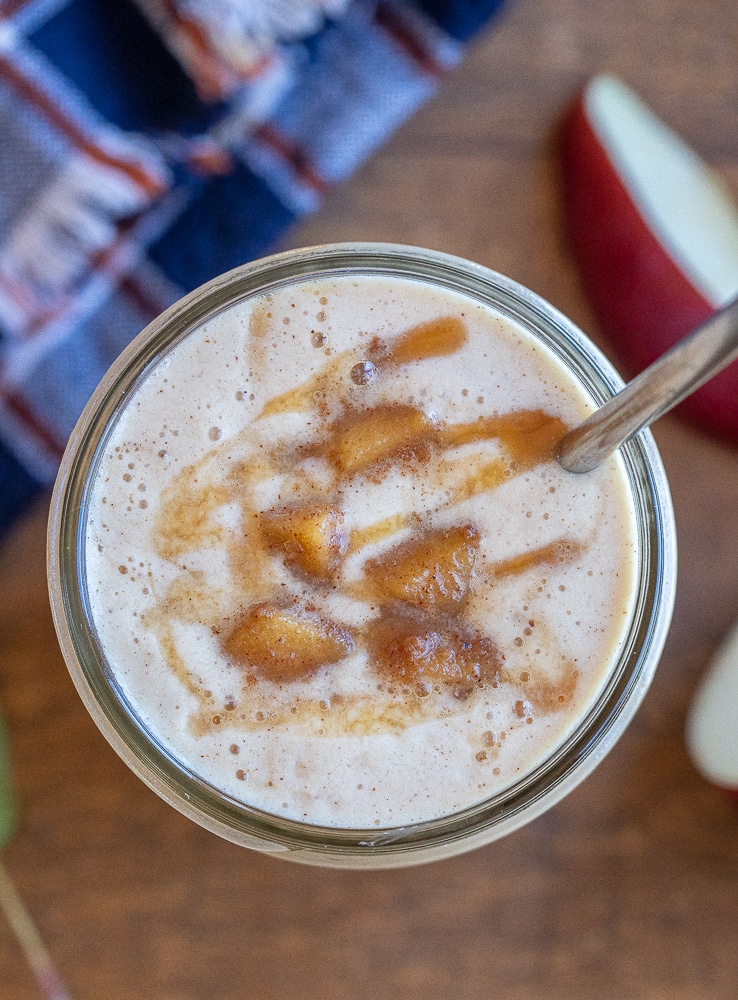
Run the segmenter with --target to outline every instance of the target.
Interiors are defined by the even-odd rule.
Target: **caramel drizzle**
[[[218,508],[237,499],[242,509],[246,536],[230,548],[231,567],[236,578],[261,579],[260,592],[266,597],[272,588],[273,572],[269,570],[269,555],[258,535],[258,512],[251,509],[243,485],[268,477],[298,458],[281,447],[239,464],[219,484],[205,473],[210,455],[200,465],[184,469],[166,492],[158,521],[157,550],[171,562],[186,552],[219,544],[227,530],[210,516]],[[232,711],[233,706],[215,707],[211,692],[204,691],[178,652],[174,635],[164,616],[168,613],[185,621],[203,621],[203,607],[179,606],[172,591],[149,617],[168,663],[187,690],[198,698],[201,707],[190,720],[195,730],[203,733],[224,722],[245,729],[290,723],[296,712],[322,732],[370,732],[404,728],[411,720],[450,709],[430,708],[433,699],[415,699],[410,712],[406,694],[387,693],[382,699],[359,697],[342,706],[340,725],[319,704],[298,696],[289,709],[252,696],[247,680],[239,683],[239,697],[251,705],[251,712]],[[455,486],[444,508],[484,491],[496,489],[511,477],[554,458],[556,445],[567,429],[563,421],[540,410],[525,410],[482,418],[469,423],[431,425],[419,409],[420,420],[407,422],[410,429],[401,445],[407,450],[418,444],[440,452],[479,442],[497,440],[503,456],[478,464]],[[453,353],[463,346],[468,336],[464,322],[453,316],[414,326],[389,344],[375,337],[365,354],[380,370]],[[354,348],[338,355],[309,380],[269,401],[256,419],[279,413],[310,410],[335,392],[359,350]],[[545,563],[561,562],[561,553],[577,545],[564,539],[492,566],[492,577],[521,573]],[[335,456],[346,425],[346,416],[329,427],[327,438],[301,448],[299,458],[311,455],[326,458],[333,465],[335,484],[365,469],[341,466]],[[382,540],[417,522],[418,514],[397,514],[351,532],[349,552],[356,552],[376,541]],[[571,697],[576,681],[576,671],[572,669],[564,688],[552,681],[539,681],[529,689],[539,709],[552,710]],[[263,339],[270,330],[266,316],[256,313],[252,320],[252,335]],[[369,450],[369,464],[396,456],[390,439],[386,456]],[[441,460],[440,473],[458,469],[460,462]],[[210,621],[222,621],[222,614],[210,602]],[[253,706],[261,702],[266,710],[254,717]],[[413,409],[398,403],[386,409],[395,411]],[[500,679],[513,684],[506,674]]]
[[[494,564],[490,568],[490,574],[499,577],[520,575],[532,569],[545,565],[553,567],[559,564],[572,560],[585,549],[584,545],[566,537],[563,537],[538,548],[530,550]]]
[[[351,532],[348,553],[359,551],[369,545],[383,540],[396,534],[411,523],[414,515],[403,515],[397,514],[376,522],[363,528],[355,529]]]
[[[314,376],[300,385],[273,398],[265,404],[257,419],[280,413],[305,411],[311,409],[326,387],[342,383],[353,362],[361,358],[370,360],[381,370],[433,357],[447,356],[458,351],[466,342],[468,333],[461,318],[447,316],[417,325],[399,336],[390,344],[376,336],[364,351],[358,347],[347,350],[337,355]]]

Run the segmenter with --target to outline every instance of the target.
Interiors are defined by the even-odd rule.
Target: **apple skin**
[[[716,311],[718,304],[709,301],[677,264],[652,229],[613,162],[588,115],[585,86],[569,111],[561,128],[561,147],[564,209],[569,236],[587,295],[602,327],[632,375],[645,368]],[[738,444],[738,361],[734,363],[679,405],[675,411],[704,431]]]

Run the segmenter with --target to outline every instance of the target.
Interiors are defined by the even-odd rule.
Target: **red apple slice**
[[[562,132],[562,147],[565,213],[572,244],[587,293],[603,327],[632,374],[644,368],[715,311],[738,295],[738,211],[720,179],[617,78],[599,75],[588,83],[567,115]],[[738,362],[730,366],[682,404],[678,410],[703,428],[738,443]]]
[[[687,721],[686,732],[687,749],[698,771],[709,781],[726,790],[738,800],[738,627],[736,627],[723,644],[699,686],[693,699]]]

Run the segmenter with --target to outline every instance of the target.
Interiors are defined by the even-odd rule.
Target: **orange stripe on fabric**
[[[98,162],[118,170],[127,175],[150,196],[155,196],[163,190],[163,186],[142,168],[132,163],[114,156],[88,138],[74,121],[33,82],[23,75],[11,62],[0,56],[0,74],[28,101],[38,110],[81,151]]]

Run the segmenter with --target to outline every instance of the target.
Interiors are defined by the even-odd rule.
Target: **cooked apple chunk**
[[[322,666],[338,662],[353,650],[354,642],[349,632],[335,622],[298,607],[263,603],[251,607],[238,621],[223,643],[225,652],[235,660],[248,666],[256,675],[280,683],[303,679],[312,675]]]
[[[309,576],[326,579],[339,568],[348,547],[348,538],[343,511],[331,504],[313,504],[308,506],[279,508],[262,514],[260,519],[267,544],[274,551],[281,553],[288,566]]]
[[[478,529],[468,525],[428,531],[419,539],[414,538],[400,544],[378,558],[367,562],[365,569],[368,578],[379,592],[389,597],[422,608],[434,607],[442,611],[459,607],[467,595],[480,543]]]
[[[466,698],[479,686],[485,683],[498,683],[500,678],[500,657],[492,641],[471,628],[438,622],[432,628],[408,627],[397,629],[377,644],[375,655],[378,671],[393,681],[411,685],[419,694],[426,694],[443,683],[458,698]]]
[[[427,452],[429,443],[436,437],[436,428],[430,418],[421,410],[411,406],[398,404],[378,406],[368,410],[350,411],[332,425],[327,457],[341,474],[353,475],[388,458],[403,457],[423,457]]]

